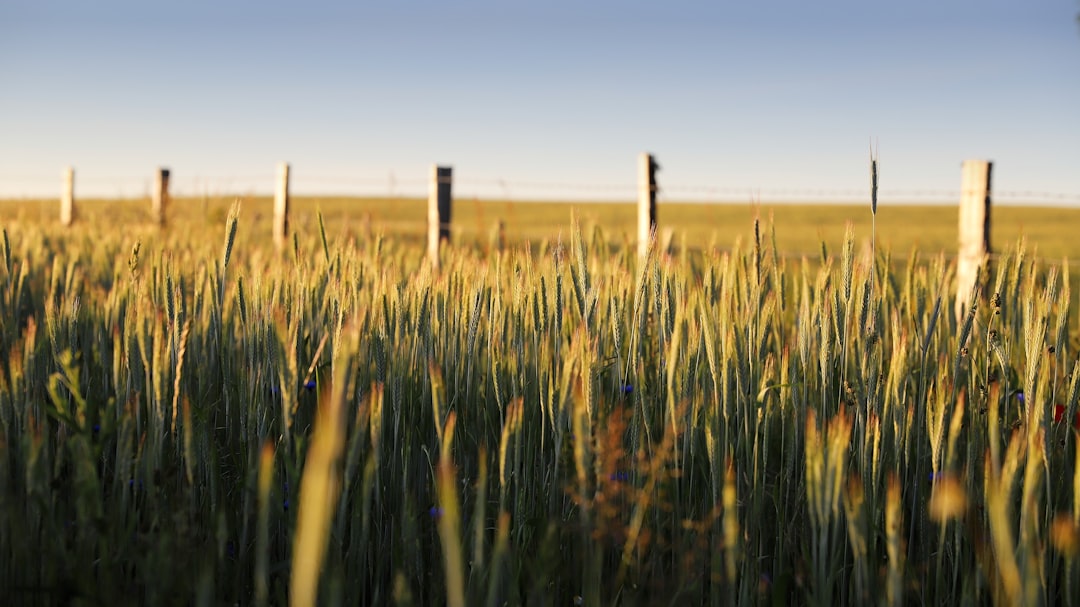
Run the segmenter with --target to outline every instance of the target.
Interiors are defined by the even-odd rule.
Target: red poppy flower
[[[1054,406],[1054,421],[1060,423],[1063,419],[1066,413],[1066,407],[1059,404]],[[1074,427],[1080,429],[1080,409],[1076,413],[1074,421]]]

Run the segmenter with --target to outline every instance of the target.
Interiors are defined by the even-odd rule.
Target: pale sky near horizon
[[[100,2],[5,0],[0,6],[0,197],[57,196],[63,166],[75,166],[78,196],[143,196],[155,166],[168,166],[178,194],[270,192],[276,162],[290,161],[296,193],[423,194],[432,162],[454,166],[456,197],[632,199],[638,153],[656,153],[663,200],[866,199],[870,140],[878,142],[883,202],[947,199],[959,189],[961,160],[980,157],[994,160],[994,188],[1006,202],[1028,191],[1058,196],[1043,202],[1080,206],[1080,6],[1076,0],[982,0],[702,2],[415,2],[342,4],[321,2]]]

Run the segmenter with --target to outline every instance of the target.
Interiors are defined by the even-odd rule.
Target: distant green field
[[[858,243],[868,247],[872,233],[870,205],[782,204],[777,205],[661,203],[657,211],[661,231],[672,229],[672,246],[731,248],[738,238],[744,238],[757,214],[766,226],[772,218],[780,255],[790,257],[819,257],[823,241],[831,249],[841,244],[847,222],[852,222]],[[456,199],[452,227],[455,242],[487,244],[492,242],[498,222],[503,222],[506,242],[512,246],[528,240],[534,245],[567,237],[573,214],[587,231],[599,227],[610,241],[633,243],[636,237],[636,206],[631,202],[522,202]],[[422,240],[426,224],[426,199],[411,198],[294,197],[291,206],[291,221],[301,230],[316,224],[316,212],[322,211],[330,235],[362,236],[366,231]],[[1080,222],[1080,209],[1063,208],[994,207],[992,245],[996,252],[1014,250],[1019,239],[1026,238],[1029,252],[1051,261],[1080,258],[1080,240],[1074,235]],[[955,255],[958,217],[957,206],[880,206],[877,212],[877,245],[892,251],[894,258],[906,258],[914,248],[923,256]],[[147,227],[148,200],[129,199],[125,200],[80,200],[77,207],[81,220],[108,227]],[[174,198],[169,207],[168,218],[177,228],[188,229],[223,227],[232,197]],[[59,213],[57,200],[0,201],[0,221],[55,221]],[[243,229],[252,239],[271,236],[272,198],[266,197],[242,198],[244,206]]]

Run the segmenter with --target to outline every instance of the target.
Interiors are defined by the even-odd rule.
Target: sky
[[[996,200],[1080,206],[1080,6],[1078,0],[773,0],[766,2],[513,1],[411,2],[192,2],[4,0],[0,5],[0,197],[58,196],[63,166],[75,167],[77,196],[143,196],[157,166],[171,169],[174,194],[270,193],[277,162],[290,162],[294,194],[424,195],[432,163],[454,167],[454,197],[629,200],[634,197],[638,154],[650,151],[660,164],[661,200],[868,200],[870,143],[880,155],[881,203],[954,200],[960,188],[961,162],[969,157],[993,160]]]

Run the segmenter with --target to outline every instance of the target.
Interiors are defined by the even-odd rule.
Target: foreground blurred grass
[[[924,209],[902,230],[899,209],[878,209],[879,255],[871,264],[867,210],[847,210],[855,224],[846,236],[841,220],[785,222],[799,208],[776,208],[774,230],[754,224],[750,208],[661,208],[661,222],[686,221],[685,245],[639,263],[628,241],[633,209],[579,205],[580,231],[542,206],[504,208],[509,244],[500,252],[491,234],[499,204],[455,208],[458,246],[445,251],[441,275],[428,271],[420,238],[423,203],[402,200],[400,211],[370,202],[371,230],[339,200],[298,200],[295,246],[280,254],[269,247],[269,202],[253,199],[234,217],[220,201],[175,201],[172,228],[161,232],[142,221],[142,205],[83,205],[83,222],[67,232],[23,207],[5,218],[0,296],[0,594],[19,603],[153,604],[282,603],[365,604],[603,604],[1080,603],[1076,434],[1072,428],[1080,387],[1069,265],[1039,260],[1010,242],[985,279],[986,298],[964,319],[951,315],[953,217],[938,248]],[[1072,245],[1068,235],[1043,239],[1024,229],[1041,258]],[[324,212],[328,239],[322,241],[314,208]],[[176,218],[186,203],[200,212]]]

